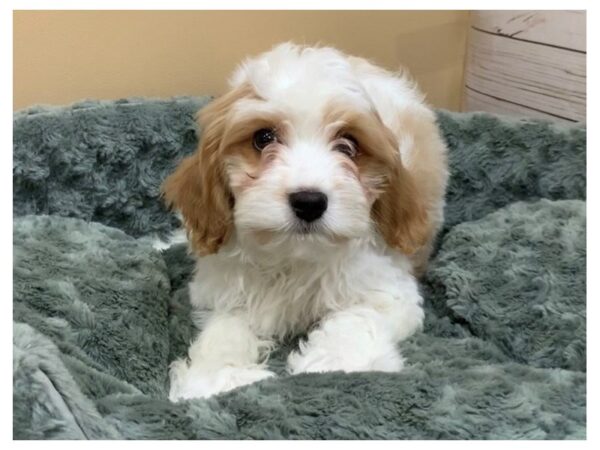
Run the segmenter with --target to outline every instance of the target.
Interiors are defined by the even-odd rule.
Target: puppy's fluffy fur
[[[435,117],[412,82],[375,66],[364,59],[348,56],[332,48],[309,48],[285,43],[240,65],[230,81],[230,91],[201,111],[202,138],[198,151],[183,161],[162,187],[167,203],[182,214],[192,248],[200,256],[189,290],[202,330],[189,349],[188,359],[172,363],[170,399],[205,397],[274,375],[263,364],[276,339],[305,332],[308,336],[288,358],[289,373],[332,371],[398,371],[404,365],[396,344],[420,328],[423,318],[422,302],[415,277],[424,269],[434,237],[443,220],[444,193],[447,179],[446,150],[435,124]],[[296,216],[288,198],[291,193],[309,190],[327,195],[327,208],[319,219],[307,223]],[[257,130],[270,130],[272,139],[261,149],[254,139]]]

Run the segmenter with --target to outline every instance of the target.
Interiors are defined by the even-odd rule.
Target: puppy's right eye
[[[253,145],[256,150],[261,151],[268,145],[277,140],[277,137],[274,129],[264,128],[256,131],[253,136]]]
[[[334,142],[333,147],[334,150],[346,155],[347,156],[352,159],[356,157],[358,153],[358,144],[355,138],[348,134],[343,135]]]

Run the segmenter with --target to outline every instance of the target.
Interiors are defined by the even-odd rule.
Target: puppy
[[[287,359],[288,373],[339,371],[399,371],[404,365],[396,344],[414,333],[423,323],[422,300],[415,277],[424,270],[434,238],[442,222],[447,172],[446,149],[437,129],[434,114],[425,104],[415,85],[404,76],[392,74],[360,58],[348,56],[332,48],[309,48],[286,43],[242,63],[232,75],[229,91],[201,111],[202,138],[197,152],[183,160],[162,186],[166,204],[181,213],[191,247],[199,257],[189,293],[202,332],[190,346],[187,359],[172,363],[170,399],[175,400],[209,396],[273,376],[264,363],[276,340],[307,332],[307,337]]]

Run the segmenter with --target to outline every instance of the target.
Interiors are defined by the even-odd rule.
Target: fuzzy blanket
[[[561,127],[540,121],[515,121],[483,114],[438,113],[438,120],[450,149],[451,176],[444,231],[422,286],[426,310],[425,330],[400,345],[408,365],[401,373],[309,374],[290,376],[284,373],[285,355],[297,343],[290,341],[274,354],[269,364],[281,376],[208,399],[169,403],[168,398],[168,363],[183,354],[195,332],[185,287],[194,263],[181,245],[160,253],[151,247],[152,238],[165,235],[178,224],[157,199],[160,182],[198,142],[194,114],[208,98],[179,98],[166,101],[137,99],[114,102],[85,102],[65,108],[34,108],[14,114],[14,270],[13,432],[16,439],[517,439],[584,439],[586,435],[585,176],[585,127]]]

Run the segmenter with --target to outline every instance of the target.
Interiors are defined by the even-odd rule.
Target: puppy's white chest
[[[250,284],[257,287],[254,293],[248,293],[246,306],[251,318],[251,322],[255,324],[259,332],[273,333],[277,336],[300,333],[306,331],[332,308],[323,285],[327,284],[327,275],[316,270],[307,268],[303,271],[288,268],[270,276],[259,274]]]

